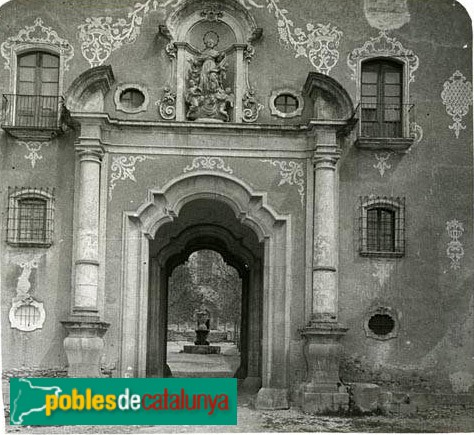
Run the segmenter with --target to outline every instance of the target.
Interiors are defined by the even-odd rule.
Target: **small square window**
[[[19,246],[50,246],[52,242],[53,220],[53,192],[46,189],[25,188],[17,189],[9,188],[9,203],[7,233],[7,242],[12,245]]]
[[[404,199],[398,198],[376,197],[361,197],[360,212],[360,250],[360,254],[364,256],[371,256],[390,257],[403,256],[405,251],[405,203]]]

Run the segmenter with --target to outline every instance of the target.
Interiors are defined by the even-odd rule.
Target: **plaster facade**
[[[131,366],[135,377],[166,375],[163,342],[166,279],[173,267],[197,246],[218,250],[246,279],[246,354],[242,361],[245,383],[259,387],[257,406],[276,410],[297,402],[310,412],[348,408],[347,384],[358,382],[379,383],[390,390],[472,395],[474,386],[473,220],[471,22],[461,5],[445,0],[382,2],[373,0],[312,2],[300,0],[153,1],[126,5],[123,1],[112,0],[100,5],[92,1],[13,1],[0,8],[1,94],[17,95],[17,56],[35,50],[59,55],[59,94],[65,97],[61,120],[56,130],[15,128],[13,108],[4,97],[0,138],[2,238],[2,358],[5,369],[20,367],[57,368],[68,366],[69,376],[101,376],[100,366],[109,366],[113,376],[122,377]],[[403,117],[401,138],[361,140],[361,68],[366,59],[391,59],[403,65],[402,102],[411,109]],[[48,247],[15,246],[8,242],[9,187],[54,188],[53,242]],[[404,198],[403,255],[360,255],[361,198]],[[224,113],[189,119],[189,110],[201,100],[190,100],[189,64],[204,54],[203,39],[207,31],[221,35],[217,48],[225,51],[228,97],[214,93]],[[41,328],[20,331],[9,319],[17,297],[29,297],[43,308]],[[303,107],[296,116],[284,117],[273,114],[275,91],[293,89]],[[118,110],[117,99],[127,86],[143,91],[148,105],[135,111]],[[385,340],[366,332],[373,314],[389,313],[397,328]]]

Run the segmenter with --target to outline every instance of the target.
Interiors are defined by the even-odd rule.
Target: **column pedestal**
[[[102,356],[104,347],[104,342],[103,337],[107,330],[110,324],[105,322],[101,322],[98,317],[86,316],[72,316],[67,320],[61,322],[68,332],[68,336],[64,339],[64,347],[68,361],[68,377],[82,377],[86,378],[97,377],[102,377],[100,370],[100,360]]]
[[[290,408],[289,401],[289,394],[288,389],[284,388],[264,388],[259,389],[257,396],[256,404],[256,408],[262,410],[281,410]]]
[[[347,411],[349,406],[349,395],[340,382],[339,373],[339,362],[341,351],[340,339],[346,333],[347,329],[336,323],[324,322],[313,322],[301,331],[306,340],[304,348],[305,357],[308,365],[307,381],[303,388],[302,395],[302,407],[305,412],[314,413],[322,413],[343,411]]]

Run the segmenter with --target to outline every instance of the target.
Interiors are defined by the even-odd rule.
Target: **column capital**
[[[313,164],[315,170],[322,169],[326,169],[335,170],[337,163],[340,158],[341,153],[340,149],[336,146],[332,145],[318,145],[313,155]]]
[[[78,144],[75,149],[79,157],[79,162],[88,161],[92,161],[100,164],[105,153],[105,152],[102,146],[95,146],[97,145],[90,146],[82,144]]]

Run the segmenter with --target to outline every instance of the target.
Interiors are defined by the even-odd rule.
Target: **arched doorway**
[[[242,379],[248,377],[261,379],[261,357],[263,281],[262,272],[262,265],[264,248],[254,231],[240,222],[230,207],[220,200],[203,198],[190,201],[181,209],[178,218],[160,227],[150,245],[150,261],[151,269],[148,299],[147,354],[146,377],[162,377],[170,375],[169,367],[165,365],[166,355],[167,307],[169,278],[175,268],[184,262],[194,252],[205,249],[212,250],[222,255],[224,261],[238,271],[242,281],[241,322],[241,363],[236,376]]]
[[[206,247],[216,250],[238,264],[250,264],[255,257],[260,264],[259,275],[249,276],[248,289],[261,287],[258,291],[249,292],[249,298],[259,294],[261,311],[256,310],[254,302],[247,305],[254,310],[245,316],[250,324],[259,324],[258,337],[247,339],[246,376],[245,384],[262,385],[260,392],[268,390],[271,395],[287,402],[289,378],[290,311],[292,287],[291,220],[290,215],[280,215],[268,205],[266,193],[256,192],[245,183],[232,175],[210,171],[196,171],[173,180],[161,189],[148,191],[148,200],[134,212],[124,212],[122,259],[123,258],[120,369],[123,373],[132,366],[134,376],[143,377],[152,375],[148,368],[152,366],[150,359],[158,361],[154,376],[165,376],[164,354],[159,347],[153,350],[150,343],[164,343],[165,336],[166,318],[164,314],[166,281],[174,261],[200,247]],[[200,206],[208,211],[207,221],[197,211]],[[169,228],[175,228],[176,232],[170,232]],[[252,371],[257,366],[257,373]],[[158,300],[148,300],[154,297]]]

